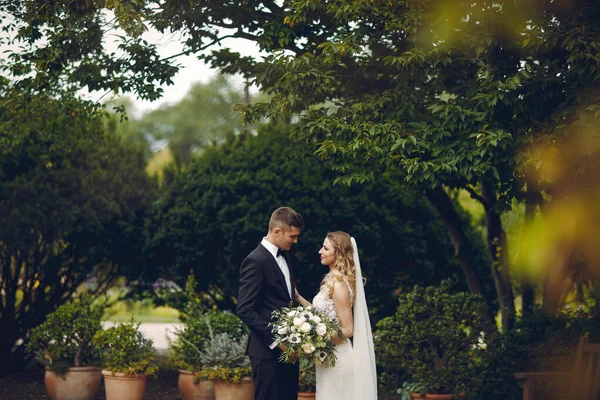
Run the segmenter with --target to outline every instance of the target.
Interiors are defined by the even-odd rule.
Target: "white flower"
[[[308,306],[307,305],[306,310],[310,310],[309,311],[313,309],[313,307],[312,306]]]
[[[289,337],[289,342],[295,344],[300,343],[301,340],[299,335],[297,334],[291,334]]]
[[[324,351],[320,351],[318,355],[318,361],[320,361],[322,363],[325,359],[327,357],[327,353]]]
[[[300,314],[300,317],[306,320],[310,320],[313,316],[312,312],[306,311]]]
[[[316,331],[318,335],[322,336],[326,334],[327,333],[327,329],[326,325],[322,323],[318,323],[316,327]]]
[[[303,324],[305,320],[304,319],[299,317],[295,317],[293,320],[293,324],[298,327]]]
[[[288,317],[294,317],[297,313],[297,311],[295,310],[291,310],[293,311],[289,311],[287,314]]]
[[[311,328],[312,328],[309,322],[304,322],[299,328],[300,331],[306,333],[310,332]]]
[[[321,318],[319,316],[313,315],[313,317],[311,319],[313,322],[317,324],[321,322]]]
[[[287,334],[289,331],[289,327],[287,326],[282,326],[277,330],[278,334],[283,335]]]
[[[311,354],[312,353],[316,350],[315,346],[310,343],[305,343],[302,347],[303,351],[307,354]]]

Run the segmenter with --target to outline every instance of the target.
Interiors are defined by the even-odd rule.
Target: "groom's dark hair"
[[[287,231],[290,226],[301,228],[304,226],[304,221],[302,216],[298,213],[292,209],[288,207],[280,207],[273,212],[270,219],[269,224],[269,232],[276,228],[280,228]]]

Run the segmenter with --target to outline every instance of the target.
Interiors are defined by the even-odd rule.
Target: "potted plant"
[[[236,337],[240,337],[247,332],[247,328],[238,317],[227,311],[210,310],[206,311],[203,302],[196,293],[195,289],[196,285],[194,277],[191,273],[186,284],[185,300],[179,318],[183,324],[181,328],[175,328],[173,339],[169,338],[169,363],[179,369],[179,376],[178,385],[180,397],[184,400],[193,400],[199,398],[208,400],[214,398],[214,388],[212,380],[203,380],[194,382],[194,375],[202,369],[202,364],[200,358],[201,353],[210,341],[209,323],[214,334],[227,332]]]
[[[139,323],[135,323],[133,319],[127,323],[121,323],[97,333],[92,340],[94,344],[104,349],[104,368],[103,373],[107,400],[119,400],[123,399],[134,400],[142,400],[144,395],[148,376],[154,376],[158,369],[154,361],[155,351],[151,340],[144,337],[139,330]]]
[[[42,324],[33,329],[26,347],[28,352],[33,355],[46,367],[45,384],[48,396],[52,400],[70,399],[75,400],[90,400],[95,398],[101,386],[100,366],[103,352],[92,343],[93,336],[102,329],[101,324],[101,319],[104,313],[104,305],[95,304],[91,296],[84,295],[59,307],[55,311],[48,315]]]
[[[245,355],[245,349],[248,337],[245,333],[242,337],[236,337],[226,332],[214,334],[210,322],[207,320],[209,331],[210,340],[206,345],[200,356],[202,368],[195,376],[196,381],[205,380],[213,380],[215,388],[215,400],[252,400],[254,397],[254,382],[252,378],[252,371],[249,358]]]
[[[316,395],[316,374],[315,365],[312,361],[307,358],[300,358],[300,362],[299,387],[298,400],[311,399],[315,399]]]
[[[406,375],[411,377],[419,385],[406,385],[410,388],[420,388],[418,392],[410,394],[412,398],[437,399],[461,399],[475,392],[482,383],[480,378],[485,365],[486,342],[495,331],[495,327],[482,316],[486,308],[481,296],[453,291],[451,281],[443,281],[440,287],[415,287],[412,291],[400,296],[399,305],[394,316],[385,318],[377,323],[376,344],[378,361],[382,366],[393,365],[400,367]]]

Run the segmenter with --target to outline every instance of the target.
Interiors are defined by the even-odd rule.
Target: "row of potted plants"
[[[95,303],[90,296],[83,296],[60,307],[48,316],[44,322],[32,331],[26,348],[46,367],[45,381],[48,397],[52,400],[91,400],[97,397],[103,378],[107,400],[143,400],[148,377],[156,375],[158,368],[152,341],[144,337],[134,319],[102,330],[101,322],[105,306]],[[244,325],[232,314],[227,312],[212,311],[202,314],[198,319],[189,319],[182,329],[176,330],[169,361],[180,369],[179,389],[182,399],[249,400],[253,398],[254,388],[248,359],[245,355],[245,342],[247,338]]]
[[[480,297],[454,291],[450,282],[446,281],[438,287],[416,288],[400,296],[396,314],[378,322],[375,336],[378,367],[383,369],[381,377],[387,374],[410,377],[413,383],[405,383],[399,392],[404,398],[417,397],[425,398],[426,393],[451,393],[450,398],[468,398],[478,386],[489,341],[497,329],[481,317],[485,306]],[[58,308],[43,324],[33,330],[27,347],[47,367],[46,383],[50,400],[66,399],[62,394],[82,393],[80,399],[93,399],[104,377],[107,399],[142,399],[147,377],[156,374],[155,354],[151,341],[143,337],[134,321],[103,330],[101,324],[104,307],[94,303],[91,298],[85,296]],[[247,327],[231,312],[204,309],[198,299],[190,295],[181,313],[182,327],[176,330],[169,347],[169,363],[180,370],[179,389],[183,400],[202,398],[221,400],[253,398],[253,383],[248,359],[245,355]],[[301,389],[315,393],[314,365],[301,365]],[[138,398],[130,394],[125,396],[112,387],[125,381],[130,377],[135,377],[135,384],[141,392]],[[75,375],[82,376],[80,386],[89,388],[93,393],[86,397],[81,389],[69,380]]]
[[[45,381],[48,397],[52,400],[86,400],[95,398],[104,379],[105,388],[107,399],[121,399],[142,400],[148,377],[155,375],[158,369],[154,361],[155,351],[151,340],[145,338],[139,330],[139,324],[132,320],[127,323],[121,323],[103,330],[101,323],[105,308],[102,304],[95,303],[91,297],[85,295],[61,306],[47,317],[43,323],[32,330],[26,349],[37,358],[46,368]]]

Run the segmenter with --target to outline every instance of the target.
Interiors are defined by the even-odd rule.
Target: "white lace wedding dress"
[[[317,365],[316,368],[316,400],[349,400],[354,399],[354,373],[353,350],[352,344],[350,340],[346,340],[343,344],[335,345],[337,359],[334,367],[327,368]],[[318,293],[313,299],[312,303],[313,307],[333,319],[338,320],[333,300],[329,297],[328,288],[323,286]],[[353,297],[351,292],[351,298]]]

